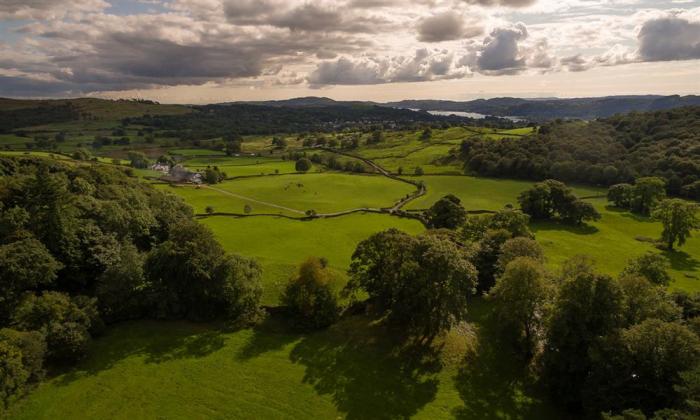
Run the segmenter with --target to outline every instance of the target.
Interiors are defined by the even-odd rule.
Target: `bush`
[[[22,355],[19,349],[4,341],[0,341],[0,399],[5,407],[8,405],[12,398],[22,393],[29,376],[28,372],[24,369],[22,361]]]
[[[331,288],[332,275],[318,258],[312,257],[303,262],[299,268],[297,275],[291,278],[282,296],[281,301],[295,317],[301,326],[314,328],[324,328],[337,320],[339,312],[337,300]]]
[[[296,161],[295,166],[295,170],[299,172],[306,172],[310,170],[312,166],[312,164],[310,160],[306,158],[301,158]]]

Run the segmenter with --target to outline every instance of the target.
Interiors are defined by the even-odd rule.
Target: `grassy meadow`
[[[514,355],[497,343],[493,324],[488,318],[488,307],[477,299],[473,302],[469,321],[430,348],[417,352],[403,344],[399,331],[389,330],[362,316],[349,317],[326,330],[308,334],[294,333],[274,318],[253,329],[231,332],[209,324],[145,321],[129,322],[110,328],[104,336],[95,340],[89,356],[71,371],[54,376],[12,409],[10,419],[46,419],[103,418],[123,419],[146,418],[187,419],[212,418],[274,419],[345,418],[351,419],[448,418],[561,419],[549,401],[534,390],[526,380],[525,369]]]
[[[417,220],[403,219],[382,214],[366,213],[357,213],[336,218],[318,219],[307,221],[292,220],[279,217],[256,217],[238,218],[222,216],[203,218],[202,223],[211,228],[218,239],[227,251],[254,257],[258,260],[263,270],[264,304],[276,304],[286,282],[295,271],[297,266],[307,257],[314,256],[328,258],[329,266],[336,272],[339,288],[346,280],[345,272],[349,265],[351,256],[357,244],[374,233],[390,228],[395,228],[415,234],[425,229]]]

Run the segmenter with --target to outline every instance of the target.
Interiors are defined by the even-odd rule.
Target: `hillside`
[[[648,176],[658,176],[667,180],[667,189],[670,194],[679,195],[684,189],[700,179],[700,157],[697,152],[700,139],[700,107],[696,106],[663,111],[627,114],[589,122],[577,121],[554,121],[541,126],[538,133],[524,141],[520,139],[508,139],[498,142],[480,139],[470,139],[462,143],[461,156],[468,170],[478,175],[531,179],[535,180],[553,178],[569,182],[579,182],[596,185],[609,185],[621,182],[630,182],[639,177]]]
[[[561,99],[555,98],[537,99],[505,98],[482,99],[462,102],[434,100],[407,100],[387,103],[384,105],[403,108],[463,112],[471,112],[504,117],[509,116],[515,116],[537,121],[543,121],[558,118],[569,118],[592,119],[603,117],[609,117],[616,114],[634,111],[651,111],[662,110],[685,106],[700,105],[700,96],[680,96],[676,95],[668,96],[645,95],[643,96],[615,96],[595,98],[583,98]]]

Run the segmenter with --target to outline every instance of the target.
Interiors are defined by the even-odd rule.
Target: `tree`
[[[433,204],[426,212],[426,217],[429,223],[432,228],[441,228],[454,229],[460,226],[465,222],[467,213],[461,205],[461,200],[457,197],[451,194],[448,194]]]
[[[575,407],[580,403],[582,395],[582,386],[590,372],[593,363],[589,357],[589,349],[599,337],[609,334],[617,329],[623,323],[624,296],[617,282],[608,276],[584,271],[572,278],[565,280],[554,303],[542,359],[544,379],[551,391],[563,404]]]
[[[631,209],[634,211],[644,215],[649,215],[651,211],[657,204],[661,200],[665,197],[665,183],[663,179],[656,177],[644,177],[636,180],[630,204]]]
[[[281,299],[282,304],[288,308],[302,326],[314,328],[323,328],[335,322],[338,317],[339,311],[337,300],[331,288],[332,275],[328,269],[324,267],[320,259],[312,257],[304,261],[300,266],[297,274],[291,278],[285,289]]]
[[[244,207],[244,213],[246,214],[250,214],[252,211],[252,206],[249,204],[245,204]]]
[[[596,344],[590,353],[592,358],[591,371],[585,383],[585,405],[597,412],[605,410],[616,411],[627,408],[637,408],[648,413],[667,407],[680,398],[676,387],[682,383],[681,373],[700,362],[700,338],[682,324],[654,319],[649,319],[608,336]]]
[[[226,174],[222,171],[216,166],[213,167],[207,166],[204,171],[203,177],[204,181],[208,184],[214,184],[218,183],[222,181],[226,178]]]
[[[246,258],[226,253],[208,228],[192,220],[172,229],[168,240],[162,243],[150,253],[145,264],[146,277],[152,284],[157,297],[155,301],[157,306],[155,315],[169,318],[212,319],[218,316],[227,316],[234,320],[246,321],[257,315],[261,289],[259,280],[260,270],[256,262]]]
[[[349,272],[350,278],[344,293],[356,296],[359,291],[366,292],[370,299],[386,312],[388,321],[404,325],[409,331],[429,340],[458,321],[465,318],[467,306],[467,297],[474,291],[477,275],[476,270],[469,260],[467,252],[445,235],[425,235],[414,237],[394,229],[390,229],[373,235],[360,243],[353,254]]]
[[[240,140],[234,140],[226,142],[225,149],[225,155],[230,156],[241,153],[242,149],[242,144]]]
[[[668,321],[675,321],[681,319],[682,309],[674,302],[673,298],[669,295],[664,286],[659,286],[652,283],[647,279],[638,275],[624,275],[618,280],[625,299],[624,311],[625,317],[625,325],[632,325],[637,324],[647,319],[653,318]]]
[[[32,294],[26,297],[16,310],[14,316],[14,324],[22,331],[41,331],[46,337],[48,357],[55,362],[73,362],[85,356],[88,343],[91,337],[90,331],[101,328],[102,322],[98,314],[95,299],[82,300],[77,297],[72,298],[64,293],[47,291],[37,296]]]
[[[600,220],[601,216],[599,212],[595,209],[593,205],[587,202],[578,199],[567,206],[566,212],[563,218],[564,221],[575,225],[580,225],[585,221],[595,221]]]
[[[609,187],[607,195],[607,200],[614,203],[615,206],[621,208],[630,208],[634,191],[634,186],[630,184],[624,183],[616,184]]]
[[[24,292],[35,290],[39,287],[47,287],[56,279],[58,270],[62,268],[62,264],[55,260],[43,244],[39,241],[31,237],[4,245],[0,245],[0,309],[0,321],[8,319],[11,312],[18,303]]]
[[[118,255],[106,268],[102,274],[98,277],[95,295],[98,299],[98,305],[101,313],[106,320],[111,322],[138,318],[145,313],[148,302],[145,296],[148,288],[144,274],[144,267],[145,255],[139,252],[133,244],[125,242],[119,245]]]
[[[147,168],[149,166],[150,162],[146,155],[142,152],[134,151],[130,151],[128,154],[128,158],[130,162],[130,166],[141,169]]]
[[[517,257],[506,265],[503,275],[497,279],[496,283],[489,293],[489,298],[494,301],[495,314],[500,326],[506,333],[522,350],[527,357],[532,356],[544,326],[546,306],[551,296],[551,291],[546,279],[545,273],[540,261],[527,257]]]
[[[545,262],[544,252],[539,243],[532,239],[524,237],[517,237],[515,238],[509,239],[503,243],[500,249],[500,253],[497,264],[498,271],[502,273],[510,262],[520,257],[527,257],[541,264]]]
[[[700,228],[700,221],[697,216],[697,205],[681,199],[667,199],[661,201],[652,213],[653,219],[661,222],[663,227],[661,239],[667,246],[669,250],[673,250],[676,243],[680,246],[684,245],[687,238],[691,236],[691,232],[696,229]]]
[[[430,128],[431,127],[426,127],[422,132],[420,137],[422,141],[426,141],[426,142],[430,140],[432,136],[432,132]]]
[[[422,176],[424,173],[424,171],[422,167],[418,166],[414,168],[414,175],[418,176]]]
[[[518,201],[522,210],[533,218],[536,219],[548,219],[552,216],[553,210],[550,187],[546,184],[542,183],[537,183],[534,187],[520,193],[518,197]]]
[[[667,270],[669,269],[669,263],[662,255],[650,252],[649,252],[638,257],[631,259],[623,270],[622,275],[625,276],[640,276],[645,278],[653,284],[663,286],[667,286],[670,284],[671,278]]]
[[[0,341],[0,400],[5,408],[9,404],[13,397],[17,396],[22,393],[29,376],[28,372],[24,368],[22,362],[22,355],[19,349],[4,341]]]
[[[296,161],[295,166],[295,170],[299,172],[306,172],[310,170],[312,166],[312,164],[309,159],[305,158],[301,158]]]
[[[482,292],[487,292],[493,286],[498,269],[498,260],[501,254],[501,246],[513,236],[505,229],[496,229],[494,230],[487,230],[479,242],[476,255],[474,259],[474,263],[478,271],[478,290]]]

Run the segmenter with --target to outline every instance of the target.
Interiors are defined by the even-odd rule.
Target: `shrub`
[[[331,288],[332,275],[324,265],[320,259],[312,257],[303,262],[300,266],[297,274],[291,278],[282,296],[282,302],[296,318],[299,324],[306,327],[319,328],[326,327],[337,320],[339,312],[337,300]]]

